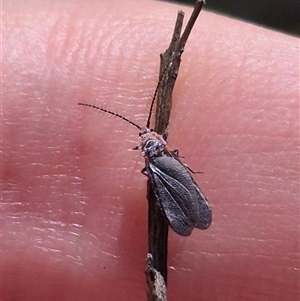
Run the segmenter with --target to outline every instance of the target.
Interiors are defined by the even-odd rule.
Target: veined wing
[[[177,157],[162,156],[150,158],[147,167],[148,174],[156,197],[166,216],[172,229],[177,233],[181,235],[190,235],[194,227],[202,229],[207,229],[211,222],[211,211],[208,203],[204,195],[187,170]]]

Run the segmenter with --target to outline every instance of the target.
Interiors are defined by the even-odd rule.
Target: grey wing
[[[212,213],[208,202],[203,193],[186,168],[179,159],[178,157],[157,157],[152,159],[150,163],[149,162],[150,172],[152,171],[154,181],[162,185],[161,189],[165,194],[168,193],[166,199],[171,201],[168,203],[174,203],[179,207],[183,214],[187,219],[189,223],[198,228],[203,230],[208,228],[210,226],[212,219]],[[161,204],[162,208],[165,204]]]
[[[165,215],[168,220],[170,226],[174,231],[180,235],[186,236],[190,235],[195,225],[194,218],[195,220],[195,208],[193,208],[193,203],[192,196],[186,187],[185,187],[178,181],[174,178],[162,171],[152,164],[150,162],[149,166],[149,170],[148,174],[157,199]]]
[[[212,214],[210,206],[204,194],[198,185],[194,180],[187,168],[180,160],[176,154],[176,153],[172,152],[172,157],[182,166],[180,168],[182,176],[180,180],[183,185],[188,188],[192,196],[194,203],[194,208],[197,213],[194,221],[195,223],[195,227],[203,230],[207,229],[210,225],[212,221]],[[163,160],[166,161],[166,159]]]
[[[198,196],[196,204],[197,210],[197,218],[195,222],[195,227],[203,230],[207,229],[210,225],[212,221],[212,214],[210,206],[206,198],[197,184],[195,182],[195,188],[197,191]]]

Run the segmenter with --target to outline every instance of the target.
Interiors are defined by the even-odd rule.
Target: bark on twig
[[[155,124],[154,131],[160,134],[164,134],[164,138],[167,139],[169,121],[172,104],[172,96],[173,90],[178,73],[181,60],[181,56],[188,38],[196,20],[204,4],[204,0],[197,0],[192,14],[182,35],[181,34],[184,14],[181,10],[178,13],[171,42],[168,49],[160,56],[161,61],[160,65],[159,82],[157,97]],[[148,289],[148,301],[166,301],[167,267],[168,233],[168,226],[166,220],[157,204],[153,191],[148,180],[147,190],[148,206],[148,245],[147,266],[146,270]]]

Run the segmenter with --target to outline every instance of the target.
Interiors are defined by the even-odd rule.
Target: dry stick
[[[148,290],[148,296],[147,300],[150,301],[166,301],[166,285],[164,279],[160,273],[153,267],[153,259],[152,255],[148,253],[146,259],[146,274]]]
[[[181,37],[180,38],[184,14],[181,10],[178,13],[172,39],[168,49],[164,53],[160,55],[161,60],[159,78],[163,77],[160,81],[157,97],[156,116],[155,126],[154,130],[159,134],[164,134],[165,139],[167,139],[169,119],[172,105],[172,95],[180,64],[183,51],[188,38],[196,20],[204,4],[203,0],[198,0],[195,5],[191,16]],[[166,301],[167,270],[167,254],[168,232],[168,226],[166,220],[157,204],[153,191],[148,180],[147,190],[148,206],[148,249],[146,273],[148,289],[148,301]]]
[[[168,225],[164,216],[160,208],[157,204],[153,191],[148,180],[148,183],[148,216],[148,252],[153,256],[153,268],[159,271],[164,279],[165,283],[167,283],[167,252],[168,230]],[[172,39],[169,47],[164,54],[161,55],[161,62],[159,78],[165,73],[164,77],[160,81],[157,98],[156,113],[155,132],[162,134],[166,132],[168,126],[171,107],[172,86],[170,91],[169,84],[170,70],[166,70],[167,66],[172,60],[172,55],[177,47],[180,37],[184,13],[180,11],[178,14]]]

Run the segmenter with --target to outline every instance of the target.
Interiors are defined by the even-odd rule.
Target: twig
[[[148,212],[148,251],[153,257],[153,267],[162,274],[166,284],[167,282],[167,252],[168,230],[168,226],[160,208],[157,204],[153,191],[148,181],[148,203],[149,207]],[[169,47],[164,54],[161,55],[161,61],[159,79],[164,72],[164,77],[160,80],[157,98],[155,129],[154,127],[154,131],[160,134],[166,133],[168,127],[171,108],[171,98],[173,89],[170,85],[170,71],[166,69],[172,60],[172,56],[176,49],[179,42],[184,14],[181,10],[178,14],[171,42]]]
[[[155,301],[166,301],[166,287],[164,279],[161,274],[157,271],[155,269],[153,266],[153,259],[152,255],[148,253],[146,259],[146,274],[148,289],[148,300]]]
[[[180,64],[183,51],[188,38],[196,20],[203,6],[204,0],[198,0],[195,5],[193,12],[181,37],[180,38],[184,15],[182,11],[178,11],[177,19],[175,25],[171,42],[168,49],[164,53],[159,56],[161,60],[159,77],[160,79],[157,97],[155,128],[153,129],[159,134],[164,134],[165,139],[167,139],[168,133],[168,127],[172,103],[172,95]],[[167,272],[168,226],[166,220],[161,211],[158,205],[151,187],[148,180],[147,190],[148,206],[148,245],[147,266],[146,270],[148,289],[148,301],[166,301],[166,296]],[[166,292],[160,295],[160,300],[157,296],[157,292]]]

